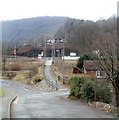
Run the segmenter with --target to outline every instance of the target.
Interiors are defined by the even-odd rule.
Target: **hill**
[[[40,17],[36,18],[32,18],[19,20],[9,21],[4,21],[3,24],[3,42],[7,44],[5,44],[7,48],[10,48],[10,44],[12,49],[11,51],[13,51],[13,45],[15,44],[18,49],[17,53],[20,55],[31,56],[35,56],[43,50],[44,45],[45,35],[53,35],[57,40],[62,38],[65,37],[65,55],[69,55],[70,52],[76,52],[78,56],[79,55],[87,52],[91,52],[97,50],[97,48],[95,47],[98,42],[100,43],[104,43],[106,38],[107,40],[108,39],[112,37],[110,36],[114,36],[116,29],[116,18],[110,18],[106,20],[99,20],[95,22],[94,21],[74,19],[66,17]],[[23,43],[24,43],[28,41],[31,45],[24,46],[24,49],[23,47]],[[47,54],[49,57],[52,48],[48,48],[49,55]],[[11,49],[7,49],[9,54],[14,54],[9,50]],[[56,49],[60,49],[61,50],[63,48],[59,48],[59,46],[55,46]]]
[[[66,22],[64,26],[61,27],[55,35],[55,36],[59,37],[57,36],[65,36],[68,43],[72,45],[72,47],[77,48],[77,50],[81,53],[90,52],[92,51],[94,47],[96,42],[100,40],[98,39],[102,40],[99,42],[104,43],[106,38],[102,39],[102,38],[107,35],[105,34],[110,34],[110,36],[113,36],[115,34],[116,28],[117,18],[114,17],[110,18],[106,20],[99,20],[95,22],[93,21],[85,20],[87,21],[75,19],[70,19]],[[111,37],[107,36],[109,37],[108,39]]]
[[[42,41],[43,37],[43,35],[55,35],[55,34],[61,26],[63,26],[65,22],[66,22],[68,18],[69,19],[68,17],[51,17],[45,16],[47,17],[40,17],[24,19],[19,20],[5,21],[2,22],[2,28],[3,38],[3,42],[7,43],[8,45],[13,44],[11,45],[16,44],[22,44],[27,41]]]

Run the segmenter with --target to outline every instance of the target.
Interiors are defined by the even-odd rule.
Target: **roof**
[[[100,69],[99,65],[99,61],[93,60],[84,60],[84,69],[88,71],[91,71],[89,70],[93,71],[92,70],[95,71]]]

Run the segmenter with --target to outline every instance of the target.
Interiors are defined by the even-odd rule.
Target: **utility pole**
[[[54,48],[53,46],[54,50],[54,55],[53,60],[55,63],[55,46],[56,40],[54,38],[54,45],[53,43]]]
[[[46,36],[45,34],[44,46],[44,61],[46,61]]]
[[[116,31],[117,37],[117,47],[116,45],[117,49],[117,69],[119,73],[119,18],[117,18],[117,33]],[[119,7],[119,2],[117,4]],[[119,17],[119,12],[118,15]],[[116,38],[115,37],[115,39],[116,39]]]
[[[54,40],[52,35],[45,35],[45,38],[44,43],[45,41],[44,46],[44,57],[46,61],[47,53],[47,44],[48,44],[52,45],[51,48],[52,46],[51,50],[52,49],[51,57],[55,56],[54,55],[53,52],[54,52],[53,48],[54,50],[53,46],[54,48]],[[47,41],[47,37],[51,38],[49,39],[50,41]],[[51,44],[50,43],[51,41]]]
[[[2,75],[4,78],[5,73],[5,69],[6,59],[6,49],[4,45],[3,52],[4,56],[2,61],[3,63]]]
[[[2,75],[2,23],[0,23],[0,64],[1,62],[0,67],[0,78]]]
[[[52,54],[51,58],[52,56],[52,60],[54,63],[55,51],[55,38],[54,40],[52,36],[51,44],[52,46]]]
[[[52,54],[51,52],[52,62],[53,60],[53,49],[54,43],[53,42],[55,41],[51,41],[52,45],[51,43],[52,47]]]
[[[67,38],[64,38],[63,41],[63,58],[62,56],[63,62],[63,84],[65,84],[65,62],[64,58],[65,54],[65,39]]]

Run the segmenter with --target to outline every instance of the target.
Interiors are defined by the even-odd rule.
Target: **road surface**
[[[107,113],[101,111],[90,107],[81,103],[78,103],[71,100],[65,97],[66,95],[67,97],[68,92],[64,90],[60,91],[48,92],[41,92],[37,91],[30,87],[26,85],[20,84],[20,83],[3,80],[2,85],[3,83],[3,87],[6,86],[11,86],[12,90],[14,90],[18,96],[18,97],[14,102],[12,105],[12,109],[11,114],[12,112],[12,118],[112,118],[112,116]]]
[[[64,90],[59,89],[61,90],[50,92],[41,92],[32,88],[32,87],[15,82],[4,80],[0,80],[1,81],[2,81],[3,86],[11,88],[17,95],[17,99],[13,102],[12,106],[11,117],[14,118],[113,118],[113,116],[108,113],[104,112],[94,108],[92,108],[82,103],[77,102],[73,101],[66,97],[69,93],[69,91],[64,89]]]

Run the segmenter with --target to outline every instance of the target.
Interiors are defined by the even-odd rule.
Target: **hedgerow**
[[[108,84],[103,80],[98,80],[87,75],[83,75],[77,76],[79,75],[74,75],[69,78],[70,84],[70,96],[72,96],[76,98],[81,99],[87,102],[92,101],[90,102],[94,101],[98,101],[106,103],[111,103],[112,99],[112,95],[111,90]]]

